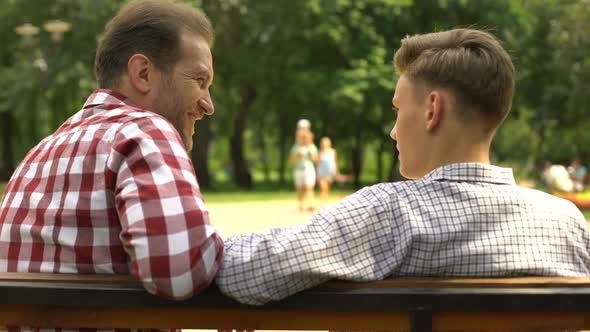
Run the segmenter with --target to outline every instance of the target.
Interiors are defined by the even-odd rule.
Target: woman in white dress
[[[313,143],[313,135],[308,127],[297,128],[296,135],[296,141],[291,149],[290,156],[290,160],[293,165],[295,187],[297,192],[300,212],[306,208],[311,211],[315,209],[314,202],[314,188],[316,179],[315,168],[315,163],[318,159],[318,153],[317,148]]]
[[[320,146],[319,159],[317,170],[317,177],[319,184],[321,193],[320,198],[325,201],[328,198],[331,185],[334,179],[338,174],[337,159],[337,155],[335,150],[332,146],[331,140],[327,137],[323,137],[320,142]]]

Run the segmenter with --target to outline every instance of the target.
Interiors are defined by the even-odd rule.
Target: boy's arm
[[[392,222],[392,212],[387,202],[390,198],[376,189],[365,188],[331,207],[323,209],[313,216],[307,225],[274,229],[264,234],[250,234],[231,237],[226,243],[225,252],[216,281],[221,291],[243,303],[254,304],[263,304],[272,300],[278,300],[331,279],[343,279],[357,281],[366,281],[384,279],[401,260],[406,243],[399,240],[400,230],[396,223]]]

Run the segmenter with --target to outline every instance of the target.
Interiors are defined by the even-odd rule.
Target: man
[[[515,69],[509,56],[492,34],[470,29],[458,29],[404,38],[395,56],[395,65],[400,75],[392,102],[398,119],[390,135],[397,143],[402,175],[415,181],[379,184],[362,189],[333,206],[318,211],[307,225],[276,229],[264,234],[237,235],[226,240],[225,253],[216,282],[224,293],[244,303],[257,304],[280,299],[331,279],[367,281],[396,277],[452,276],[457,277],[492,277],[530,275],[559,276],[590,276],[590,237],[583,214],[569,202],[538,191],[517,186],[511,170],[490,165],[489,150],[495,132],[510,110],[515,84]]]
[[[214,37],[210,23],[203,13],[193,8],[169,2],[147,0],[129,3],[108,23],[97,49],[95,67],[99,88],[91,94],[81,110],[70,118],[54,133],[44,139],[28,153],[8,183],[0,209],[0,272],[22,272],[100,274],[134,274],[142,283],[148,292],[167,298],[179,300],[188,298],[210,284],[218,268],[223,249],[222,240],[211,225],[187,151],[191,149],[195,121],[214,112],[209,90],[213,77],[211,46]]]

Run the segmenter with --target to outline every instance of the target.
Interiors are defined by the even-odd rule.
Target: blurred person
[[[544,170],[542,175],[542,179],[548,189],[560,192],[565,192],[569,193],[574,191],[574,183],[571,178],[567,168],[565,166],[557,164],[553,164],[547,161],[544,166]]]
[[[191,150],[195,121],[215,113],[209,90],[214,75],[211,50],[214,36],[209,19],[198,9],[168,1],[140,0],[131,2],[122,7],[106,26],[96,51],[95,68],[98,87],[88,98],[80,111],[71,116],[62,126],[30,150],[11,178],[0,206],[0,272],[23,272],[89,274],[132,274],[138,278],[148,292],[168,299],[181,300],[189,298],[209,285],[217,271],[223,250],[223,242],[214,227],[210,225],[208,211],[204,204],[193,166],[187,152]]]
[[[552,163],[549,161],[545,161],[542,172],[541,173],[541,179],[547,188],[551,188],[552,184],[552,180],[551,171]]]
[[[293,169],[294,183],[297,194],[298,202],[298,207],[301,212],[305,209],[312,211],[315,209],[314,203],[314,188],[316,180],[315,163],[318,159],[318,153],[317,148],[313,142],[313,134],[310,128],[309,121],[302,119],[298,123],[295,135],[295,143],[291,149],[290,154],[290,161],[293,165]]]
[[[337,155],[336,150],[332,147],[332,143],[330,137],[323,137],[320,141],[320,145],[319,158],[317,168],[317,178],[320,188],[320,198],[324,200],[328,199],[331,185],[338,173],[337,160]]]
[[[309,120],[305,119],[301,119],[299,120],[298,120],[296,128],[299,129],[304,129],[311,130],[311,124]]]
[[[576,157],[572,162],[569,168],[568,167],[568,172],[573,183],[573,190],[577,192],[584,191],[585,181],[586,181],[587,169],[582,163],[580,158]]]
[[[504,277],[529,275],[590,277],[590,237],[584,216],[572,203],[543,192],[517,185],[511,169],[490,164],[490,146],[495,133],[510,112],[515,86],[515,68],[509,55],[493,35],[473,29],[455,29],[447,31],[405,37],[393,59],[399,76],[392,102],[397,119],[390,135],[397,143],[401,175],[412,180],[377,184],[360,190],[332,206],[322,209],[312,216],[308,224],[274,229],[266,233],[236,235],[226,241],[225,253],[215,282],[223,293],[243,303],[258,305],[285,297],[332,279],[370,281],[400,277]]]

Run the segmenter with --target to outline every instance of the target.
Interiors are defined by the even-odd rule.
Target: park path
[[[222,237],[226,239],[230,236],[242,233],[265,232],[274,227],[279,227],[305,224],[314,212],[299,212],[297,206],[296,200],[274,200],[272,201],[228,203],[206,203],[210,213],[210,221],[217,229]],[[326,206],[334,203],[339,200],[335,198],[317,205],[321,206]],[[215,330],[191,330],[183,329],[183,331],[190,332],[200,331],[201,332],[218,332]],[[279,331],[264,330],[268,332],[277,332]]]
[[[276,201],[246,202],[232,203],[206,203],[210,213],[210,221],[218,230],[224,240],[232,235],[241,233],[264,232],[275,227],[279,227],[305,224],[313,213],[308,211],[302,212],[298,211],[296,200],[278,200]],[[322,203],[321,202],[320,207],[335,203],[338,199],[332,199]]]

